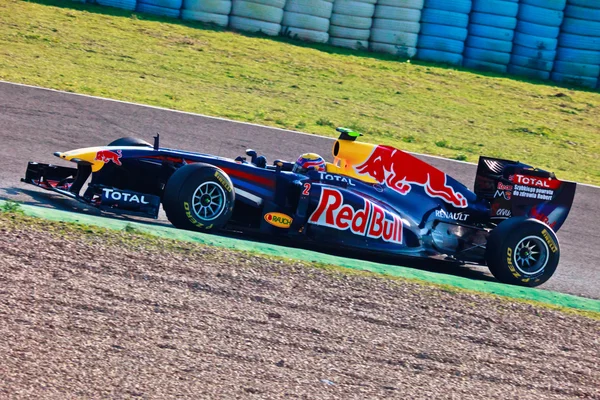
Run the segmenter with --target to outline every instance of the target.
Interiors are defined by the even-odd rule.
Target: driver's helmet
[[[305,174],[309,169],[313,169],[316,171],[326,171],[326,165],[325,161],[322,157],[317,154],[313,153],[307,153],[300,155],[295,164],[292,171],[296,173]]]

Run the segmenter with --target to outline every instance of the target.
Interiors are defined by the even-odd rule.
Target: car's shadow
[[[321,245],[293,242],[288,238],[277,238],[265,237],[254,234],[244,234],[233,232],[215,233],[220,236],[262,243],[274,244],[283,246],[320,252],[331,255],[391,265],[402,266],[432,272],[486,281],[496,281],[489,273],[486,268],[462,265],[454,262],[432,259],[425,259],[410,257],[383,255],[345,249],[334,249]],[[150,225],[173,227],[166,219],[150,220],[146,218],[104,212],[96,208],[65,197],[59,194],[46,191],[10,187],[0,189],[0,198],[9,198],[24,204],[51,209],[80,213],[85,215],[100,216],[124,221],[140,223]]]
[[[496,281],[489,273],[487,269],[488,268],[468,265],[462,265],[456,262],[437,259],[427,259],[398,255],[385,255],[374,253],[366,253],[360,250],[354,250],[346,248],[338,249],[312,243],[303,243],[293,242],[288,238],[276,239],[278,238],[263,238],[253,235],[230,233],[226,233],[222,236],[242,239],[256,242],[274,244],[294,248],[315,251],[326,254],[395,266],[407,267],[431,272],[440,273],[472,279],[488,281]]]

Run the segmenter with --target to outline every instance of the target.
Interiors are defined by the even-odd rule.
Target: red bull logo
[[[96,153],[95,160],[97,161],[101,161],[105,163],[108,163],[112,161],[112,162],[118,166],[121,166],[122,164],[120,160],[122,156],[122,154],[121,150],[112,151],[110,150],[101,150]]]
[[[364,207],[359,210],[355,210],[350,204],[344,204],[344,199],[342,193],[336,189],[328,188],[323,188],[321,194],[318,206],[309,219],[309,223],[329,227],[343,231],[350,230],[353,234],[368,237],[374,239],[381,239],[387,242],[402,244],[402,233],[403,225],[401,219],[397,216],[387,212],[379,206],[365,199]]]
[[[430,197],[439,198],[458,208],[464,208],[468,206],[467,200],[461,193],[457,193],[453,188],[447,185],[445,173],[409,154],[389,146],[376,146],[371,154],[362,164],[355,167],[355,171],[359,174],[369,176],[379,182],[386,185],[400,194],[405,195],[411,191],[413,185],[422,186]]]

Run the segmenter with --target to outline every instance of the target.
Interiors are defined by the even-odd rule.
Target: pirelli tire
[[[215,231],[225,226],[232,215],[235,201],[234,186],[226,173],[219,168],[206,164],[199,163],[186,165],[180,168],[171,176],[166,185],[163,196],[163,207],[169,220],[176,228],[199,231]]]
[[[504,283],[523,286],[533,287],[543,284],[553,275],[557,268],[560,256],[559,242],[553,230],[547,225],[535,219],[529,219],[525,217],[514,217],[501,222],[490,234],[486,248],[486,261],[491,273],[500,281]]]

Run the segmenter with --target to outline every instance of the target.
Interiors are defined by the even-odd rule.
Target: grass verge
[[[561,177],[600,185],[600,129],[597,122],[600,103],[600,93],[564,88],[497,75],[478,73],[398,60],[388,56],[346,50],[324,45],[309,45],[284,39],[273,39],[235,33],[186,22],[161,18],[104,7],[56,0],[38,0],[34,2],[8,0],[0,3],[0,79],[87,94],[159,106],[325,135],[335,135],[334,126],[346,125],[368,134],[366,140],[395,145],[407,150],[474,162],[480,154],[519,160],[555,172]]]
[[[206,245],[183,240],[170,239],[156,236],[156,232],[151,233],[137,228],[135,224],[126,223],[120,230],[111,229],[89,224],[58,221],[51,221],[26,215],[23,209],[16,203],[11,203],[10,208],[4,203],[0,208],[0,227],[28,227],[32,229],[41,230],[48,233],[68,236],[77,235],[82,237],[81,246],[85,247],[85,237],[95,240],[100,238],[108,244],[125,244],[139,248],[154,251],[179,251],[188,252],[208,247]],[[274,260],[280,263],[291,263],[308,268],[316,268],[340,276],[349,275],[390,280],[400,283],[405,282],[438,289],[446,293],[469,294],[500,299],[506,302],[518,302],[560,311],[573,313],[595,319],[600,320],[600,302],[584,299],[585,304],[570,306],[555,304],[507,295],[497,295],[458,287],[451,284],[442,284],[411,277],[389,275],[384,273],[374,272],[368,270],[354,269],[325,262],[315,261],[310,262],[295,258],[269,255],[258,251],[234,249],[223,246],[218,246],[220,251],[228,253],[235,266],[236,258],[251,257],[266,260]],[[452,281],[449,276],[447,281]]]

